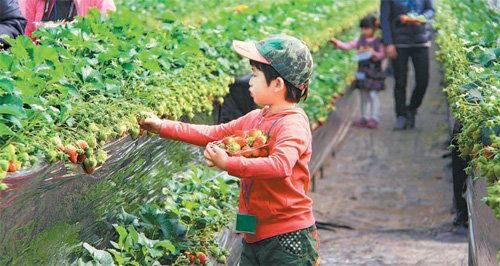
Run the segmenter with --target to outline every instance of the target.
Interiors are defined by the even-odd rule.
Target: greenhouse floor
[[[317,178],[316,191],[310,193],[314,201],[314,209],[316,221],[346,225],[354,229],[320,230],[322,265],[467,265],[468,254],[467,237],[467,228],[453,228],[451,158],[442,156],[448,153],[449,129],[449,117],[441,83],[442,77],[432,51],[431,54],[429,87],[416,119],[416,127],[410,130],[400,131],[392,131],[394,118],[393,83],[393,77],[386,78],[386,90],[380,93],[381,107],[381,121],[379,129],[373,130],[351,127],[342,145],[333,156],[327,159],[323,167],[323,178]],[[410,75],[408,89],[413,87],[413,76]]]

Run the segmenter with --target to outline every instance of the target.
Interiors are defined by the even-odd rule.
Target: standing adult
[[[107,10],[116,11],[116,7],[113,0],[19,0],[23,13],[28,20],[28,23],[26,27],[25,35],[31,37],[32,32],[38,28],[37,22],[58,21],[72,21],[75,16],[85,16],[91,7],[96,7],[102,14],[107,15]]]
[[[20,35],[23,35],[24,31],[27,21],[22,14],[19,8],[17,0],[0,0],[0,35],[7,35],[11,38],[14,38]],[[0,49],[7,49],[11,46],[8,42],[0,38]]]
[[[394,126],[394,130],[401,130],[414,127],[417,110],[421,103],[428,85],[429,75],[429,51],[431,35],[428,21],[434,18],[434,9],[432,0],[381,0],[381,22],[382,26],[384,43],[386,47],[386,55],[392,59],[395,80],[394,93],[396,118]],[[406,89],[409,57],[411,59],[415,73],[415,84],[409,105],[406,102]]]

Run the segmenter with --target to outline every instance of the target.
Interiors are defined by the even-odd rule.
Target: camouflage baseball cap
[[[281,36],[272,36],[256,43],[237,41],[233,41],[233,49],[242,56],[262,63],[269,64],[286,80],[299,89],[304,89],[304,85],[309,79],[312,73],[313,61],[311,54],[305,43],[293,37],[280,35]]]

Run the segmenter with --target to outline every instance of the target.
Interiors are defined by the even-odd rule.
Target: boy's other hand
[[[333,37],[327,42],[333,43],[331,44],[337,45],[337,39],[334,37]]]
[[[210,144],[205,147],[204,156],[206,158],[206,162],[209,167],[211,163],[212,164],[222,170],[227,171],[227,161],[229,156],[227,155],[226,151],[216,145]]]
[[[161,119],[156,116],[151,114],[150,117],[144,119],[139,122],[141,128],[156,134],[159,134],[160,132],[162,121]]]
[[[203,155],[205,159],[205,162],[208,167],[212,167],[216,165],[211,161],[211,158],[208,152],[208,144],[206,148],[204,151]]]

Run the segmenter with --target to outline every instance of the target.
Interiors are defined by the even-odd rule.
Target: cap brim
[[[246,58],[259,62],[267,64],[271,64],[270,63],[258,50],[255,44],[255,43],[250,42],[246,42],[234,40],[233,39],[232,46],[236,53]]]

